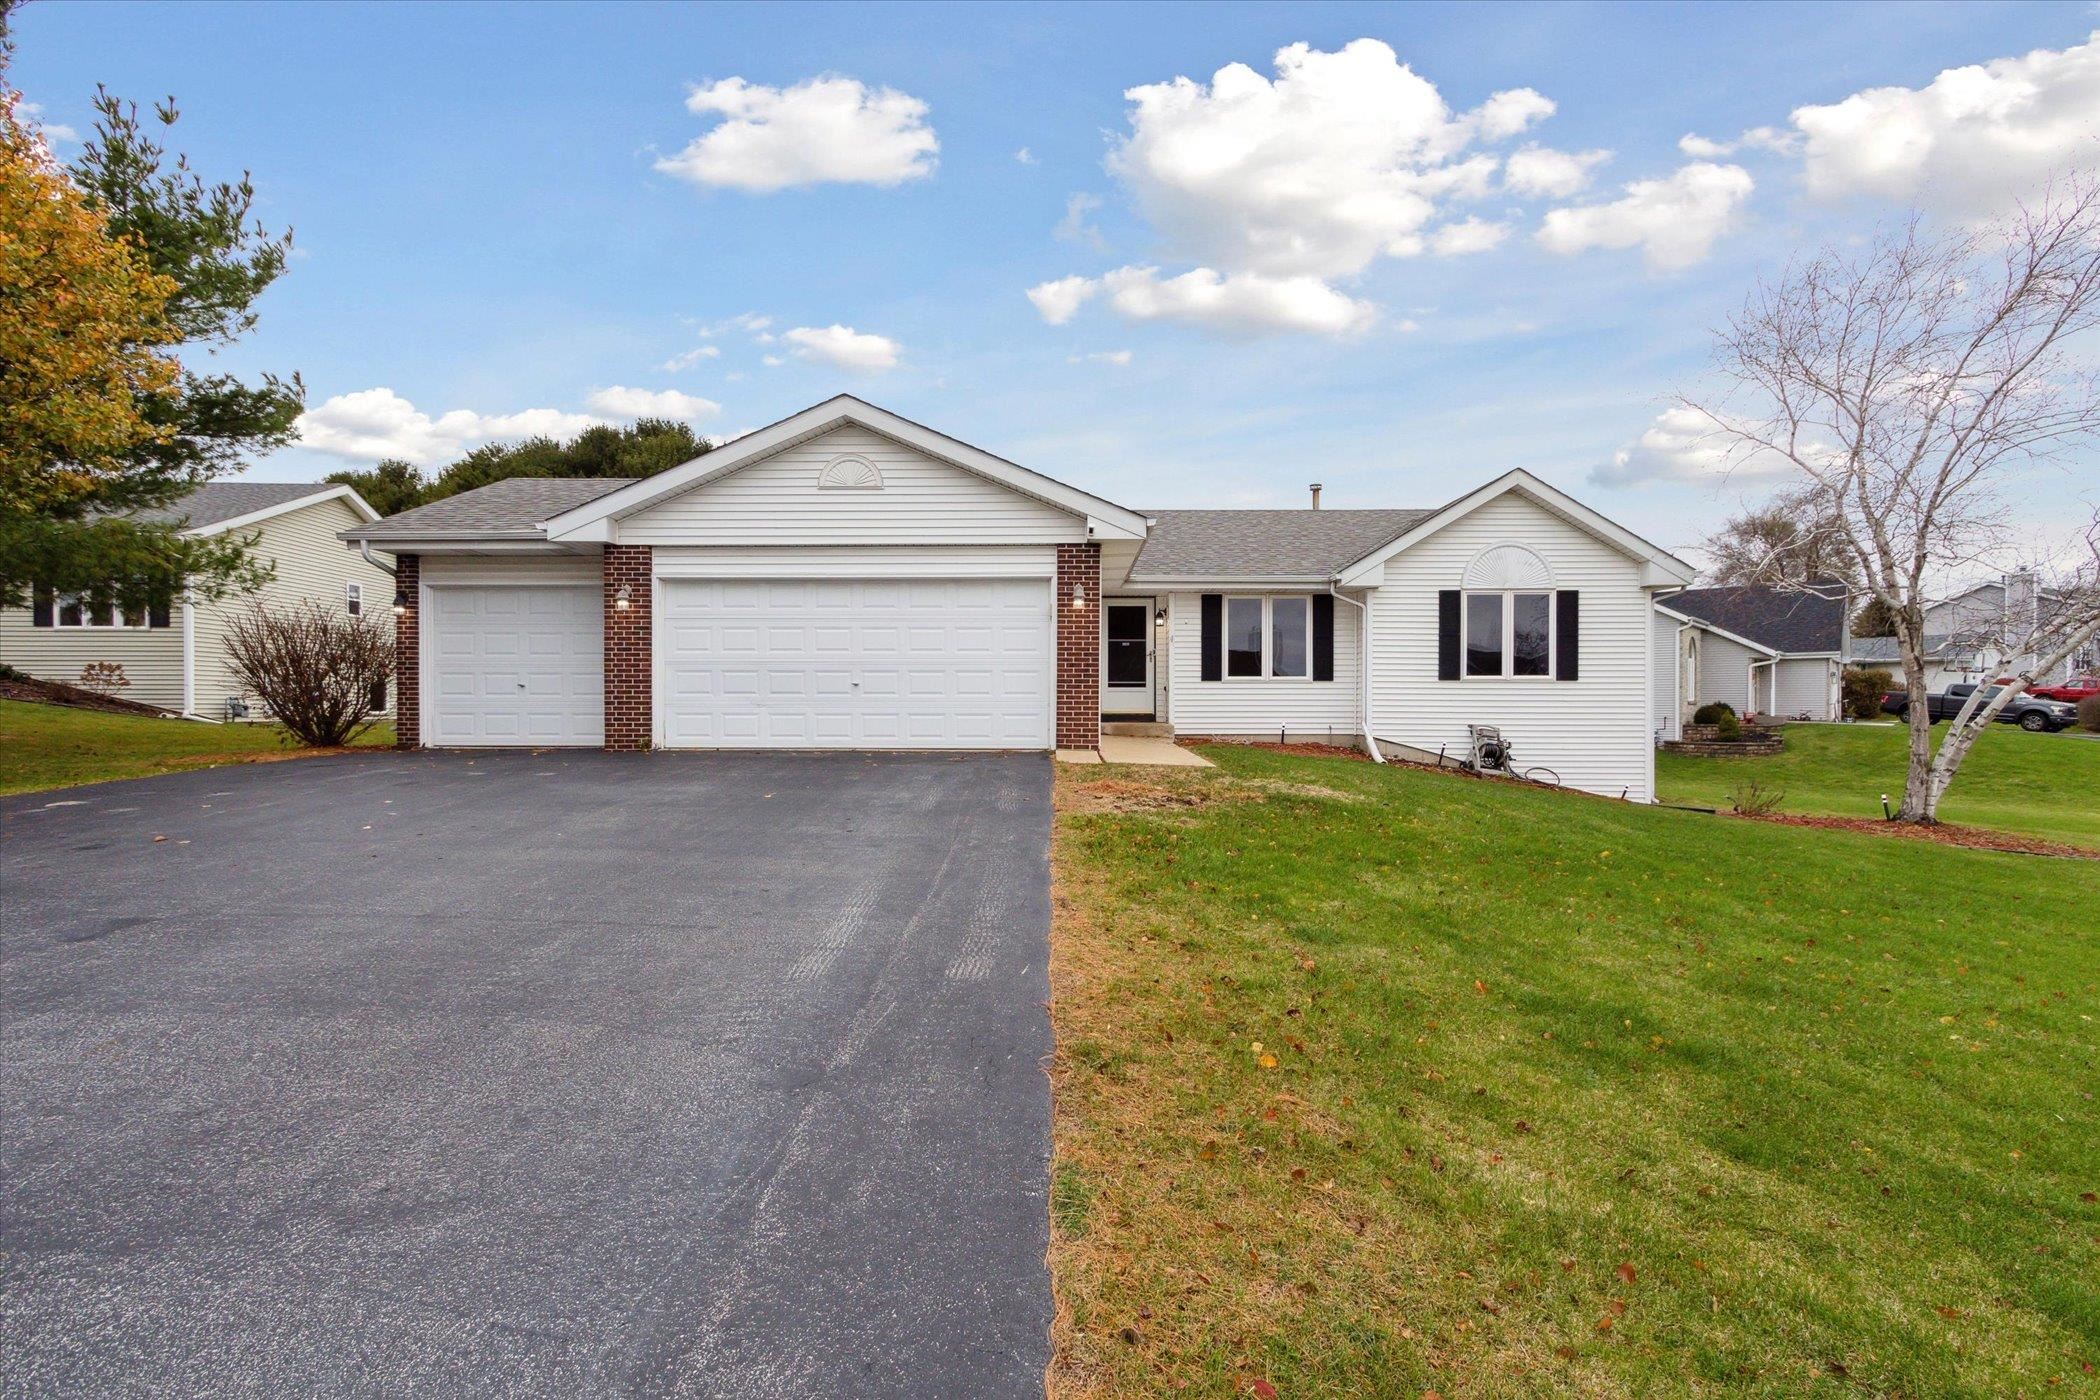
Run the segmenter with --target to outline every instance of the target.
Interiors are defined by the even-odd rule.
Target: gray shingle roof
[[[1838,580],[1819,580],[1817,591],[1803,591],[1763,586],[1734,586],[1684,590],[1657,598],[1660,605],[1701,620],[1781,653],[1835,653],[1841,650],[1847,601],[1844,585]]]
[[[371,524],[343,532],[343,538],[379,541],[437,536],[511,534],[532,536],[541,522],[633,483],[634,478],[573,478],[521,477],[502,480],[390,516]]]
[[[132,518],[148,523],[184,523],[190,528],[201,528],[334,489],[332,483],[296,483],[228,481],[205,483],[166,507],[136,512]]]
[[[1851,643],[1851,659],[1856,661],[1900,663],[1901,655],[1897,637],[1854,637]],[[1928,634],[1924,637],[1926,658],[1941,658],[1953,650],[1954,638],[1943,634]]]
[[[1335,510],[1283,509],[1275,510],[1174,510],[1147,512],[1155,522],[1130,573],[1133,578],[1238,579],[1324,577],[1365,556],[1436,513],[1422,509]]]

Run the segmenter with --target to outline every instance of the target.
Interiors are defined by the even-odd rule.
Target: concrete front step
[[[1101,735],[1153,738],[1171,738],[1175,732],[1171,723],[1147,721],[1102,720],[1100,727]]]

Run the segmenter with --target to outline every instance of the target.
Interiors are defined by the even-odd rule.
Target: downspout
[[[1695,625],[1689,621],[1679,625],[1675,632],[1672,670],[1675,678],[1670,703],[1671,717],[1667,727],[1674,731],[1678,740],[1683,740],[1682,727],[1685,709],[1684,660],[1683,636]],[[1696,703],[1696,687],[1692,698]]]
[[[195,611],[192,603],[186,596],[181,604],[182,618],[182,708],[186,717],[196,717],[196,674]]]
[[[1331,579],[1329,595],[1358,608],[1360,614],[1358,651],[1361,687],[1360,712],[1364,745],[1373,762],[1379,764],[1385,763],[1373,734],[1371,644],[1367,603],[1348,598],[1340,593]]]
[[[361,556],[368,565],[390,576],[396,576],[397,572],[394,566],[382,562],[373,554],[369,539],[361,539],[359,543]]]

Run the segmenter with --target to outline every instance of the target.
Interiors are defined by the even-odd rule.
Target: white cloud
[[[721,411],[721,405],[711,400],[673,390],[654,391],[623,386],[614,386],[593,391],[586,400],[588,408],[614,419],[663,418],[694,422],[716,415]]]
[[[847,326],[835,324],[824,328],[798,327],[785,332],[781,338],[794,347],[793,352],[799,358],[820,360],[842,368],[865,372],[878,372],[893,368],[898,362],[901,347],[896,341],[876,334],[858,332]]]
[[[38,103],[20,99],[15,108],[15,115],[23,124],[37,128],[46,142],[53,145],[78,141],[78,132],[67,124],[42,120],[43,107]]]
[[[1235,334],[1295,331],[1335,335],[1366,330],[1377,315],[1374,305],[1348,297],[1314,276],[1271,277],[1252,272],[1223,275],[1207,266],[1164,280],[1152,267],[1123,267],[1105,274],[1099,281],[1111,307],[1124,318],[1141,321],[1170,320]]]
[[[784,89],[750,84],[738,77],[691,89],[685,105],[692,113],[725,119],[676,154],[656,161],[656,169],[699,184],[762,192],[823,183],[860,183],[889,186],[932,175],[939,147],[923,101],[889,88],[870,89],[853,78],[827,74]]]
[[[1716,239],[1733,223],[1739,207],[1755,187],[1749,173],[1738,166],[1696,162],[1683,166],[1670,177],[1628,183],[1621,198],[1605,204],[1550,210],[1535,237],[1550,252],[1568,255],[1592,248],[1640,248],[1651,269],[1676,271],[1705,259]]]
[[[433,418],[388,388],[381,387],[334,396],[300,415],[296,425],[300,447],[355,461],[373,461],[387,457],[402,458],[423,467],[443,463],[484,442],[521,439],[534,436],[569,437],[604,420],[594,416],[542,408],[507,414],[487,415],[459,408]]]
[[[711,344],[703,344],[680,353],[661,365],[660,370],[667,372],[677,372],[693,368],[704,360],[718,358],[721,353],[719,346]]]
[[[1100,230],[1088,221],[1088,215],[1102,206],[1101,197],[1089,193],[1077,192],[1068,197],[1064,215],[1053,231],[1054,236],[1062,240],[1084,242],[1098,249],[1105,246]]]
[[[1134,353],[1126,348],[1121,350],[1094,352],[1069,356],[1066,362],[1071,364],[1096,363],[1107,364],[1121,367],[1130,365],[1134,358]]]
[[[1023,165],[1033,166],[1039,163],[1037,158],[1027,146],[1018,149],[1014,155],[1015,161]]]
[[[1207,85],[1185,77],[1129,89],[1131,131],[1110,154],[1109,168],[1128,185],[1141,208],[1183,253],[1231,273],[1330,279],[1357,274],[1378,257],[1418,255],[1441,200],[1487,194],[1497,162],[1491,155],[1465,153],[1475,142],[1511,136],[1552,111],[1552,102],[1528,90],[1498,93],[1472,113],[1454,114],[1433,84],[1401,63],[1388,44],[1360,38],[1331,54],[1297,43],[1276,53],[1274,80],[1241,63],[1220,68]]]
[[[779,367],[787,363],[782,356],[768,354],[762,357],[762,363],[767,367]]]
[[[1739,439],[1719,429],[1707,413],[1679,405],[1661,412],[1638,438],[1614,454],[1611,462],[1594,468],[1589,479],[1599,486],[1634,486],[1660,481],[1716,483],[1726,479],[1767,479],[1792,474],[1796,469],[1780,454],[1742,449]]]
[[[1026,294],[1045,322],[1051,325],[1063,325],[1070,321],[1081,305],[1099,290],[1096,279],[1075,275],[1043,283],[1029,289]]]
[[[1445,225],[1435,231],[1430,240],[1431,249],[1439,255],[1455,256],[1488,251],[1502,243],[1509,232],[1508,224],[1486,221],[1473,216],[1462,221]]]
[[[1861,193],[1899,201],[1915,200],[1958,215],[1990,215],[2074,165],[2090,166],[2100,134],[2100,32],[2081,45],[1944,70],[1923,88],[1885,87],[1864,90],[1833,104],[1800,106],[1790,116],[1802,141],[1806,186],[1813,195],[1832,198]]]
[[[1516,195],[1567,199],[1590,184],[1592,169],[1610,159],[1612,153],[1607,150],[1568,152],[1528,144],[1511,154],[1505,162],[1503,186]]]
[[[1798,134],[1768,126],[1761,126],[1744,131],[1735,141],[1721,142],[1693,134],[1682,136],[1676,144],[1682,153],[1696,159],[1715,159],[1732,155],[1745,150],[1765,150],[1780,154],[1793,154],[1800,148]]]

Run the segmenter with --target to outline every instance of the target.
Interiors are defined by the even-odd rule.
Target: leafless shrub
[[[393,675],[394,643],[390,628],[371,617],[353,617],[310,602],[277,610],[259,604],[231,620],[226,643],[234,674],[302,744],[340,747],[375,723],[372,706],[376,691]]]
[[[1737,783],[1731,792],[1731,807],[1735,813],[1747,816],[1764,816],[1778,811],[1784,800],[1784,791],[1765,785],[1754,778]]]
[[[120,662],[90,662],[82,668],[79,681],[81,687],[99,694],[112,697],[131,685]]]

